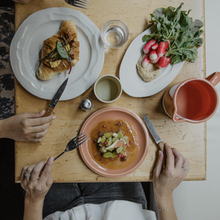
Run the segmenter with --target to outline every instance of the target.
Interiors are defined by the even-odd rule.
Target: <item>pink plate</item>
[[[88,167],[96,173],[106,177],[118,177],[126,175],[132,172],[140,166],[144,160],[147,154],[149,146],[149,135],[145,125],[141,119],[133,112],[127,109],[119,107],[108,107],[97,111],[90,116],[84,123],[79,133],[86,132],[89,136],[92,129],[101,121],[108,119],[113,119],[117,120],[118,119],[127,121],[136,130],[137,134],[135,137],[137,144],[138,142],[139,148],[138,153],[136,157],[132,163],[125,167],[120,169],[109,169],[100,165],[94,161],[89,151],[88,146],[89,142],[92,141],[91,139],[79,147],[80,154],[83,160]]]

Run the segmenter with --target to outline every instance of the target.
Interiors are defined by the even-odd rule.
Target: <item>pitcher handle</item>
[[[220,79],[220,72],[214,72],[214,73],[210,75],[205,79],[207,80],[214,86],[215,86],[219,83]]]

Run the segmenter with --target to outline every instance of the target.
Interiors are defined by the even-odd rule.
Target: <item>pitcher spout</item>
[[[187,120],[177,114],[175,111],[173,114],[173,118],[172,118],[174,122],[182,122]]]

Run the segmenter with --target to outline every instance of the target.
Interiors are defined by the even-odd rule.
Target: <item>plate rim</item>
[[[103,113],[107,111],[119,111],[123,113],[129,114],[131,116],[136,119],[141,126],[145,133],[144,137],[145,137],[146,144],[144,147],[144,153],[139,162],[131,169],[130,170],[123,173],[115,174],[108,174],[105,172],[101,172],[99,169],[98,171],[94,169],[92,165],[89,163],[84,154],[84,148],[88,149],[87,142],[85,142],[86,146],[86,147],[83,148],[84,145],[81,145],[79,148],[80,155],[83,161],[89,169],[95,173],[100,175],[106,177],[114,178],[123,176],[127,175],[131,173],[140,167],[140,166],[144,161],[145,160],[148,153],[149,147],[149,134],[148,130],[143,121],[138,115],[129,109],[117,106],[113,107],[108,107],[102,108],[96,111],[89,116],[84,122],[80,129],[80,133],[84,132],[84,130],[89,122],[96,117],[101,113]]]
[[[10,64],[13,72],[16,78],[23,88],[31,94],[39,98],[47,100],[51,100],[53,97],[52,95],[48,96],[47,91],[39,92],[40,88],[36,89],[32,84],[31,86],[31,81],[25,81],[22,75],[26,75],[21,73],[18,62],[18,58],[16,58],[16,53],[18,49],[17,46],[20,40],[25,29],[26,24],[28,24],[29,20],[34,18],[43,12],[44,16],[53,13],[59,13],[60,15],[64,14],[61,12],[65,11],[69,16],[73,16],[77,17],[78,16],[83,17],[82,22],[85,19],[89,21],[91,26],[91,30],[95,32],[91,31],[93,38],[87,40],[91,47],[91,52],[93,48],[90,41],[96,39],[94,43],[95,46],[96,60],[92,66],[88,66],[91,70],[91,75],[90,80],[87,80],[87,84],[86,89],[81,89],[80,94],[72,95],[71,90],[67,93],[65,93],[61,96],[60,101],[64,101],[72,99],[77,97],[84,93],[92,86],[99,76],[102,70],[104,63],[105,55],[104,44],[100,41],[101,35],[100,31],[93,21],[89,19],[86,15],[81,12],[71,8],[59,7],[51,7],[53,8],[48,8],[37,11],[28,16],[21,24],[18,28],[12,40],[10,50]],[[54,89],[50,91],[54,94],[56,93],[57,89],[53,88]],[[65,80],[69,76],[65,76]],[[68,84],[66,89],[68,91]],[[38,21],[33,21],[36,22]]]

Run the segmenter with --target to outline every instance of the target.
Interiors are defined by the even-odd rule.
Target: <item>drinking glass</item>
[[[112,48],[116,48],[120,47],[125,44],[125,43],[127,40],[129,35],[129,31],[127,27],[122,21],[118,20],[111,20],[104,24],[104,25],[101,30],[101,36],[103,41],[106,46]]]

